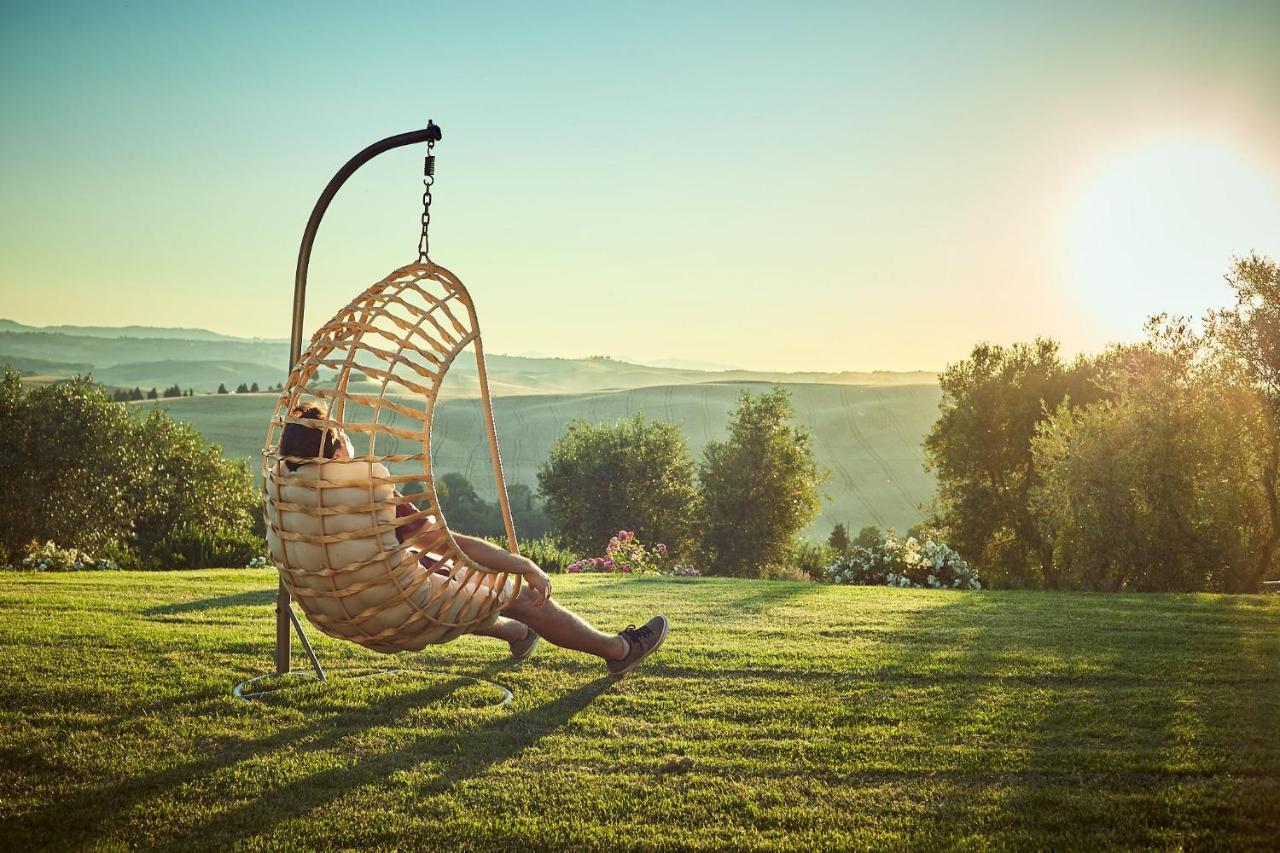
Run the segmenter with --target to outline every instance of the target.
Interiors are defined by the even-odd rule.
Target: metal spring
[[[424,177],[433,177],[435,173],[435,155],[427,155],[424,162]]]

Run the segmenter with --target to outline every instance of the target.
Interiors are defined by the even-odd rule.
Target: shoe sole
[[[669,621],[664,621],[663,625],[663,629],[656,643],[643,655],[623,669],[619,671],[611,673],[614,677],[621,677],[625,675],[645,660],[662,646],[669,631]]]

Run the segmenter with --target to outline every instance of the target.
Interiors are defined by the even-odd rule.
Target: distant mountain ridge
[[[99,326],[60,325],[50,326],[33,326],[6,319],[0,318],[0,332],[35,333],[56,333],[77,336],[105,338],[131,338],[148,339],[161,338],[210,341],[217,340],[283,342],[283,339],[246,338],[228,335],[198,328],[174,327],[155,327],[134,325],[117,327]]]
[[[263,389],[287,378],[288,342],[282,339],[239,338],[199,329],[147,327],[30,326],[0,319],[0,365],[8,363],[24,373],[49,378],[92,372],[101,382],[117,386],[166,387],[174,384],[199,391],[214,391],[218,385],[259,384]],[[494,394],[581,393],[646,387],[714,382],[773,382],[887,386],[937,383],[937,374],[926,371],[878,371],[802,372],[727,370],[639,364],[607,357],[573,358],[490,355],[486,359]],[[457,360],[443,386],[447,396],[474,396],[478,389],[474,361],[464,357]]]

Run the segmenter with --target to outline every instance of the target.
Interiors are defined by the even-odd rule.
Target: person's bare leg
[[[548,641],[558,646],[595,655],[608,660],[617,660],[625,657],[629,649],[627,641],[620,635],[601,632],[576,614],[560,605],[553,599],[539,605],[534,604],[534,595],[526,586],[513,602],[503,609],[502,614],[527,625]]]
[[[477,635],[500,639],[512,643],[520,642],[526,638],[529,626],[517,620],[500,616],[492,626],[471,632]]]

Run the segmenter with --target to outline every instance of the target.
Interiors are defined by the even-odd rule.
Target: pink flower
[[[623,541],[629,541],[635,538],[635,533],[628,531],[619,531],[619,538]]]
[[[579,573],[583,572],[583,566],[581,561],[573,563],[567,567],[566,571],[570,573]]]
[[[667,556],[667,547],[664,543],[659,543],[656,547],[659,554],[663,556],[663,557]]]
[[[631,571],[631,566],[623,565],[619,567],[621,572],[630,573]]]
[[[615,564],[613,560],[608,558],[604,558],[602,562],[604,572],[605,571],[611,571],[615,568]]]

